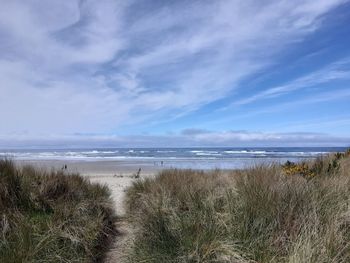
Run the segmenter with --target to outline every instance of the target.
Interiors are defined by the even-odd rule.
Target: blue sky
[[[344,0],[242,1],[232,0],[205,1],[97,0],[45,0],[7,1],[3,0],[0,11],[0,147],[73,146],[292,146],[350,146],[350,1]]]

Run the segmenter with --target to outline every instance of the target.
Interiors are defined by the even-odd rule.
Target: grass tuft
[[[107,187],[92,183],[77,174],[65,174],[53,171],[49,173],[27,166],[21,168],[17,167],[10,160],[0,160],[0,262],[97,262],[101,260],[115,232],[113,225],[114,213],[109,191]]]
[[[153,179],[137,180],[127,192],[126,204],[131,224],[137,229],[132,251],[129,257],[129,262],[194,262],[261,262],[283,262],[288,263],[305,262],[350,262],[350,160],[348,155],[342,154],[307,162],[301,165],[315,173],[312,177],[299,173],[286,173],[286,167],[278,165],[265,165],[234,172],[204,172],[188,170],[165,170]]]

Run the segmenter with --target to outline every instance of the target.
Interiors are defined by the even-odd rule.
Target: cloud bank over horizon
[[[350,6],[347,0],[246,1],[230,0],[208,1],[176,1],[60,0],[1,1],[0,18],[0,109],[2,123],[0,127],[0,147],[11,147],[43,145],[105,145],[164,146],[170,141],[176,145],[294,145],[298,144],[323,145],[350,145],[350,113],[347,105],[350,100],[350,54],[347,24],[350,20]]]
[[[175,133],[162,135],[129,135],[125,136],[109,135],[80,134],[65,136],[42,136],[32,137],[20,136],[16,135],[9,138],[7,135],[5,138],[0,137],[0,148],[7,149],[15,149],[20,148],[24,149],[33,148],[116,148],[132,148],[145,147],[154,148],[161,147],[165,148],[180,147],[350,147],[350,137],[333,136],[321,133],[272,133],[239,131],[227,131],[217,132],[205,130],[193,129],[186,129],[179,133]]]

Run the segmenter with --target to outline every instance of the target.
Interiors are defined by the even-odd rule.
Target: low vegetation
[[[334,175],[338,174],[341,167],[341,163],[343,159],[350,157],[350,149],[343,153],[336,153],[331,155],[318,157],[315,161],[305,161],[297,163],[292,162],[288,161],[282,166],[284,173],[288,175],[299,175],[304,177],[310,179],[315,176],[327,176]]]
[[[156,178],[136,181],[127,193],[126,205],[131,224],[136,228],[136,235],[132,250],[128,258],[129,262],[179,263],[192,262],[235,262],[239,263],[257,262],[261,263],[268,262],[303,263],[350,262],[350,164],[349,153],[320,158],[316,160],[299,164],[287,163],[283,166],[279,165],[259,166],[249,169],[227,173],[219,171],[203,172],[188,170],[169,170],[161,172]]]
[[[9,262],[13,263],[34,262],[96,262],[101,260],[114,231],[113,224],[114,214],[108,188],[97,184],[92,184],[81,176],[74,174],[65,174],[60,171],[44,172],[29,166],[18,168],[9,160],[0,160],[0,262],[4,263]]]

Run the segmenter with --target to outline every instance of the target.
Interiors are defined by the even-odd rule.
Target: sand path
[[[89,176],[91,182],[96,182],[102,184],[106,184],[110,188],[113,200],[115,205],[115,209],[119,218],[116,223],[116,228],[121,233],[117,237],[110,250],[107,254],[105,262],[108,263],[121,263],[126,262],[129,251],[132,245],[134,236],[134,230],[128,223],[125,214],[124,201],[126,189],[132,185],[132,182],[136,180],[132,174],[128,174],[121,176]],[[145,174],[140,177],[149,177],[154,176],[154,174]]]
[[[96,182],[102,184],[106,184],[110,188],[115,207],[116,212],[119,218],[116,223],[116,228],[120,233],[112,245],[110,250],[107,254],[105,261],[107,263],[119,263],[126,262],[126,256],[132,244],[133,238],[133,232],[125,217],[125,210],[123,205],[125,194],[126,189],[130,186],[135,179],[131,175],[127,175],[122,177],[112,176],[94,176],[90,177],[90,182]]]
[[[142,168],[141,178],[151,177],[158,173],[163,168],[141,163],[123,163],[112,161],[98,161],[92,162],[80,161],[46,160],[29,160],[25,161],[16,161],[20,165],[30,164],[40,169],[49,170],[58,170],[62,168],[62,166],[67,165],[67,173],[78,173],[85,177],[89,178],[91,182],[94,182],[107,185],[111,191],[111,196],[114,202],[116,212],[119,219],[116,221],[116,227],[120,233],[120,235],[116,237],[116,239],[107,255],[105,262],[110,263],[121,263],[126,262],[126,257],[133,241],[133,230],[127,222],[125,215],[124,201],[126,189],[132,185],[132,182],[136,180],[134,175],[136,174],[139,168]]]

